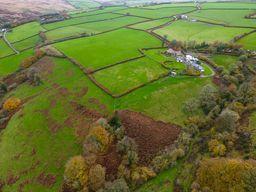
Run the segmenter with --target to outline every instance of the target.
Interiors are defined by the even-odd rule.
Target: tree
[[[227,109],[223,110],[217,119],[216,122],[216,126],[217,130],[221,132],[228,131],[228,132],[232,131],[236,128],[237,124],[238,121],[240,117],[238,113],[234,111]]]
[[[96,191],[103,187],[105,182],[105,176],[106,172],[104,167],[99,164],[96,164],[96,165],[90,168],[89,175],[89,186],[92,191]]]
[[[87,190],[88,180],[88,167],[86,163],[84,158],[81,156],[77,156],[73,157],[66,163],[65,168],[64,177],[64,181],[66,184],[67,185],[73,189],[78,190]]]
[[[168,35],[163,35],[162,47],[164,47],[164,45],[167,41],[168,37]]]
[[[213,191],[220,192],[225,192],[229,191],[238,192],[246,192],[246,186],[252,186],[256,184],[251,184],[252,179],[256,180],[249,173],[255,169],[256,165],[256,161],[252,160],[245,161],[245,160],[238,159],[216,158],[211,159],[205,159],[201,161],[199,168],[196,175],[196,181],[199,185],[202,190],[205,187],[207,187]],[[247,174],[248,178],[245,176]]]
[[[125,154],[126,154],[130,151],[137,151],[137,145],[134,139],[131,138],[127,136],[124,136],[122,140],[117,143],[117,150],[122,153]]]
[[[199,107],[199,101],[197,99],[191,98],[193,99],[190,99],[183,104],[183,111],[187,114],[195,114]]]
[[[18,108],[21,104],[21,100],[17,98],[12,97],[12,98],[7,99],[4,103],[3,105],[3,109],[7,111],[12,111]]]
[[[123,179],[117,179],[110,183],[106,183],[106,186],[104,190],[101,191],[105,192],[130,192],[129,188],[125,180]]]
[[[201,91],[199,95],[199,99],[200,105],[205,113],[206,114],[208,114],[217,104],[218,98],[219,100],[219,95],[217,89],[211,85],[209,84],[205,86],[204,86]]]
[[[224,156],[226,152],[226,148],[225,145],[224,145],[217,140],[215,139],[213,139],[209,141],[208,144],[209,151],[215,156]]]

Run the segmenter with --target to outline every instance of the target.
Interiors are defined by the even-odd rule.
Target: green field
[[[125,26],[130,24],[139,22],[145,20],[140,18],[134,17],[122,17],[120,18],[112,19],[105,21],[101,21],[93,23],[87,23],[79,25],[65,27],[63,28],[56,29],[52,31],[47,32],[46,35],[48,40],[55,40],[73,36],[77,36],[84,33],[91,35],[92,33],[95,34],[111,30]]]
[[[229,26],[237,26],[256,27],[256,23],[254,19],[245,19],[244,17],[249,14],[254,12],[255,11],[247,10],[201,10],[189,14],[190,17],[193,18],[203,21],[212,22],[212,23],[223,24]]]
[[[236,64],[237,60],[238,62],[238,57],[234,56],[226,55],[212,55],[211,54],[210,59],[219,66],[225,67],[223,68],[227,70],[233,65]]]
[[[199,43],[202,42],[206,42],[211,43],[215,41],[228,42],[232,40],[237,35],[250,32],[253,29],[237,28],[231,28],[208,24],[197,22],[179,21],[177,21],[165,27],[160,29],[155,30],[154,32],[162,36],[167,35],[169,40],[173,40],[175,39],[181,41],[195,41]],[[185,29],[190,29],[188,30],[183,30]]]
[[[163,75],[168,74],[169,70],[168,70],[164,68],[158,63],[146,57],[137,60],[131,61],[103,70],[100,71],[93,74],[94,78],[105,87],[114,95],[118,95],[126,92],[134,88],[149,82],[153,80],[158,78]]]
[[[170,22],[170,19],[168,18],[162,18],[164,19],[155,20],[141,23],[133,25],[130,27],[137,29],[147,30],[152,28],[155,27],[162,25],[168,22]]]
[[[47,30],[52,30],[57,28],[66,27],[68,26],[81,24],[83,23],[96,21],[101,20],[109,19],[113,18],[118,17],[118,15],[110,13],[106,13],[106,14],[95,15],[87,16],[82,17],[72,18],[62,21],[48,24],[44,24],[43,27]]]
[[[212,9],[210,8],[219,9],[256,9],[256,5],[255,3],[239,2],[209,2],[207,3],[203,3],[202,6],[203,9]]]
[[[12,32],[8,33],[7,34],[7,39],[11,42],[21,41],[22,40],[38,34],[40,31],[44,31],[44,30],[40,25],[38,22],[31,22],[14,28],[13,27]]]
[[[251,50],[256,50],[256,33],[252,33],[254,34],[251,34],[239,40],[237,43],[243,45],[243,48]]]
[[[109,13],[113,11],[116,11],[121,9],[125,9],[125,7],[119,6],[113,6],[111,7],[106,7],[102,9],[93,10],[89,11],[82,11],[77,13],[71,14],[69,15],[73,18],[80,17],[91,16],[95,16],[99,14]]]
[[[31,49],[32,50],[28,50],[17,55],[10,56],[6,58],[2,59],[0,59],[0,79],[1,79],[6,76],[13,73],[19,69],[20,64],[22,60],[28,57],[33,55],[33,50]]]
[[[104,7],[96,1],[90,0],[67,0],[78,9],[70,10],[70,19],[53,23],[41,25],[36,21],[17,26],[7,33],[7,38],[20,53],[16,55],[1,38],[0,41],[0,80],[20,70],[20,64],[24,59],[34,55],[35,47],[39,44],[52,46],[69,58],[45,57],[33,66],[39,74],[41,84],[36,87],[27,82],[19,84],[0,99],[0,103],[11,97],[21,98],[22,105],[9,121],[5,129],[0,130],[0,191],[7,192],[23,191],[28,192],[54,192],[61,191],[65,164],[71,156],[83,154],[83,143],[89,129],[96,120],[98,112],[108,120],[116,110],[131,110],[147,115],[157,121],[168,122],[183,126],[187,116],[182,109],[185,101],[191,98],[197,98],[203,86],[212,84],[213,69],[203,62],[204,72],[200,77],[187,76],[183,73],[186,68],[184,63],[177,62],[175,57],[165,54],[168,43],[162,46],[163,41],[155,35],[166,36],[168,40],[191,41],[212,43],[216,41],[228,43],[236,36],[253,31],[256,27],[256,19],[245,19],[244,16],[256,11],[256,3],[229,2],[211,3],[202,3],[202,10],[197,11],[193,2],[183,3],[170,3],[154,5],[145,0],[128,0],[126,5],[123,1],[114,2],[119,6]],[[133,191],[139,192],[174,192],[174,182],[184,164],[178,161],[176,165],[162,172]],[[226,71],[240,59],[236,56],[211,54],[206,56],[219,66],[223,66]],[[242,45],[245,49],[256,50],[256,33],[253,33],[235,42]],[[248,129],[252,130],[253,144],[256,144],[256,113],[249,117]],[[191,22],[183,20],[173,21],[173,16],[179,14],[185,14],[200,21]],[[50,176],[55,179],[52,186],[41,183],[39,178],[42,174]],[[39,34],[41,30],[45,32],[47,39],[44,43]],[[15,183],[7,184],[1,189],[1,183],[11,181],[16,178]],[[255,67],[254,59],[249,59],[249,67]],[[187,54],[197,55],[191,50],[183,50]],[[172,71],[178,72],[176,76],[167,76]],[[110,95],[105,92],[103,88],[107,89]],[[141,6],[144,2],[148,5]],[[68,59],[74,59],[74,63]]]
[[[165,3],[167,4],[163,3],[165,4],[154,5],[143,7],[146,9],[159,9],[169,7],[195,7],[195,4],[193,3]]]
[[[7,45],[3,39],[0,39],[0,58],[3,57],[10,55],[14,53],[12,49]]]
[[[185,7],[181,8],[165,8],[153,10],[148,9],[134,8],[129,8],[124,10],[118,11],[116,11],[116,13],[129,14],[143,17],[150,18],[156,19],[154,18],[170,17],[179,14],[187,12],[194,10],[194,8],[192,7]]]
[[[145,32],[128,29],[123,29],[103,34],[99,36],[94,36],[87,38],[82,38],[74,40],[64,42],[53,45],[58,49],[65,53],[68,56],[74,59],[80,63],[87,68],[93,70],[125,60],[135,57],[137,57],[141,55],[138,50],[139,48],[150,47],[156,47],[161,45],[161,42]],[[86,57],[83,56],[86,55]]]
[[[22,51],[22,50],[35,47],[36,45],[42,41],[39,35],[35,36],[34,36],[30,38],[20,41],[16,43],[13,43],[13,45],[17,50]]]
[[[106,103],[111,99],[89,81],[79,69],[70,63],[62,59],[53,59],[54,65],[50,64],[52,73],[42,76],[43,84],[37,87],[33,87],[27,84],[23,84],[16,90],[10,94],[27,101],[20,111],[16,113],[9,123],[7,128],[1,132],[1,140],[0,151],[2,155],[0,161],[1,166],[0,179],[7,179],[10,175],[19,176],[18,181],[14,184],[5,186],[3,191],[19,191],[19,185],[29,180],[25,186],[24,191],[59,191],[63,177],[64,164],[70,157],[81,153],[81,144],[77,135],[79,131],[89,129],[86,125],[79,127],[79,123],[74,120],[72,124],[67,124],[65,120],[69,118],[76,118],[71,114],[77,114],[79,119],[79,114],[71,104],[71,102],[85,103],[89,106],[93,107],[98,110],[98,106],[88,102],[92,98],[99,98]],[[52,187],[45,186],[39,183],[37,178],[41,173],[50,174],[56,177],[56,181]],[[89,86],[90,87],[84,97],[76,95],[83,89]],[[86,116],[80,118],[84,123],[89,121]],[[68,91],[69,95],[65,95],[60,91],[64,89]],[[68,78],[62,78],[67,77],[67,73],[74,73]],[[56,126],[61,128],[55,130]],[[55,88],[58,84],[58,89]]]

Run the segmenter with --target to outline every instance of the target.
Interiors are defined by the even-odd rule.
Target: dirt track
[[[180,127],[176,125],[172,124],[165,123],[161,121],[156,121],[147,116],[137,112],[128,111],[127,109],[123,111],[119,111],[118,114],[122,123],[125,128],[125,132],[129,137],[134,138],[138,146],[140,162],[143,165],[148,165],[152,159],[158,152],[162,150],[167,146],[171,145],[177,138],[180,132]]]

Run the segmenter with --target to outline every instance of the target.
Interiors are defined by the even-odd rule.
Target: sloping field
[[[127,62],[104,70],[99,71],[93,74],[96,80],[109,90],[115,95],[118,95],[127,92],[127,91],[146,83],[157,78],[162,75],[170,73],[168,72],[170,71],[164,68],[158,63],[146,57],[143,57],[143,58],[132,61]]]
[[[252,33],[254,34],[251,34],[239,40],[237,43],[243,45],[244,48],[247,49],[252,50],[256,50],[256,33]]]
[[[196,8],[190,7],[184,7],[180,8],[164,8],[153,10],[148,9],[134,8],[129,8],[124,10],[118,11],[116,11],[116,13],[129,14],[143,17],[152,18],[157,18],[168,17],[179,14],[189,12],[195,9]]]
[[[48,30],[52,30],[57,28],[64,27],[72,25],[76,25],[81,24],[86,22],[90,22],[95,21],[108,19],[118,17],[118,15],[109,13],[104,14],[95,15],[80,17],[68,19],[63,21],[57,22],[46,24],[43,25],[44,28]]]
[[[33,52],[32,48],[31,50],[26,51],[21,53],[17,55],[15,55],[2,59],[0,59],[0,79],[1,79],[6,76],[13,73],[14,72],[19,69],[20,64],[22,60],[30,56],[32,56]]]
[[[255,3],[243,2],[209,2],[207,3],[203,3],[202,6],[203,9],[208,9],[212,8],[217,9],[256,9],[256,5]]]
[[[100,9],[89,11],[83,11],[79,13],[76,13],[69,15],[73,18],[77,17],[81,17],[95,15],[107,13],[118,10],[122,9],[126,9],[126,7],[120,6],[115,6],[111,7],[107,7]]]
[[[238,57],[234,56],[226,55],[213,55],[209,57],[211,58],[210,59],[215,62],[218,66],[222,66],[225,68],[223,69],[228,69],[238,61]]]
[[[161,45],[160,41],[152,36],[146,33],[141,31],[137,31],[129,29],[121,29],[112,32],[103,34],[99,36],[94,36],[87,38],[82,38],[55,44],[55,47],[63,52],[69,57],[73,58],[88,69],[94,70],[103,67],[122,61],[132,58],[137,57],[141,55],[138,50],[138,48],[149,47],[156,47]]]
[[[155,5],[147,6],[142,8],[149,9],[157,9],[169,7],[195,7],[195,4],[193,3],[162,3],[164,4]]]
[[[36,45],[42,41],[42,40],[39,35],[36,35],[18,42],[14,43],[13,44],[13,45],[17,50],[22,51],[22,50],[35,47]]]
[[[177,21],[163,28],[155,30],[154,32],[162,36],[164,35],[168,35],[168,39],[171,40],[175,39],[181,41],[187,41],[206,42],[211,43],[215,41],[228,42],[237,35],[250,32],[253,29],[235,28],[225,27],[197,22]],[[185,30],[188,29],[190,30]]]
[[[141,23],[133,25],[130,27],[137,29],[147,30],[152,28],[155,27],[162,25],[170,21],[170,19],[168,18],[162,18],[164,19],[155,20]]]
[[[161,120],[165,122],[170,122],[178,124],[182,126],[186,117],[182,110],[183,103],[189,98],[195,97],[199,94],[199,90],[205,85],[211,83],[211,78],[202,78],[180,77],[175,78],[166,78],[155,82],[124,96],[117,100],[116,105],[116,109],[127,109],[142,112],[147,115],[155,118],[153,119]]]
[[[12,42],[20,41],[24,39],[32,36],[37,34],[41,31],[45,31],[44,30],[40,25],[39,23],[35,22],[31,22],[14,28],[13,27],[12,32],[8,33],[7,34],[7,38],[10,42],[14,43]]]
[[[145,19],[134,17],[129,17],[122,17],[105,21],[101,21],[97,22],[87,23],[79,25],[71,26],[66,27],[53,30],[46,33],[46,36],[48,40],[54,40],[72,36],[76,36],[85,33],[91,35],[92,33],[95,34],[107,31],[125,26],[130,24],[139,22],[145,20]]]
[[[230,26],[239,26],[252,27],[256,27],[256,23],[254,19],[249,19],[243,18],[247,15],[254,12],[255,11],[249,10],[201,10],[189,14],[190,17],[203,21],[215,23],[222,24]]]
[[[100,112],[105,113],[108,108],[101,104],[101,100],[107,104],[111,98],[104,94],[101,90],[94,86],[78,68],[72,64],[62,59],[51,59],[47,58],[42,60],[34,66],[40,71],[43,83],[40,86],[34,87],[27,84],[23,84],[10,94],[19,98],[26,102],[12,118],[5,130],[1,131],[1,140],[0,151],[2,155],[0,160],[1,168],[0,177],[2,181],[10,182],[3,187],[3,191],[38,191],[51,192],[60,190],[62,181],[65,162],[72,156],[81,153],[81,144],[91,122],[91,117],[92,111],[86,109],[81,111],[77,107],[74,103],[83,103],[96,109]]]
[[[0,39],[0,58],[3,57],[10,55],[14,53],[12,49],[7,45],[3,39]]]

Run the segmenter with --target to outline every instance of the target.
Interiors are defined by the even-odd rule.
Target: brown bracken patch
[[[115,178],[117,174],[118,168],[120,164],[122,159],[120,154],[118,153],[116,149],[116,145],[114,144],[110,146],[106,154],[97,157],[97,163],[103,165],[106,169],[107,180],[111,180],[115,179]]]
[[[6,182],[7,185],[12,185],[16,183],[20,178],[19,176],[14,176],[13,174],[9,174],[7,179]]]
[[[180,132],[180,128],[178,125],[165,123],[161,121],[156,121],[149,117],[140,113],[126,110],[117,112],[119,116],[123,126],[124,126],[126,135],[132,138],[134,138],[138,146],[139,159],[139,163],[143,165],[148,165],[152,159],[158,152],[162,150],[166,147],[174,143],[178,136]]]
[[[47,174],[43,172],[43,173],[40,174],[37,178],[38,183],[39,183],[44,186],[47,187],[52,187],[56,181],[56,176],[55,176],[52,174]]]

